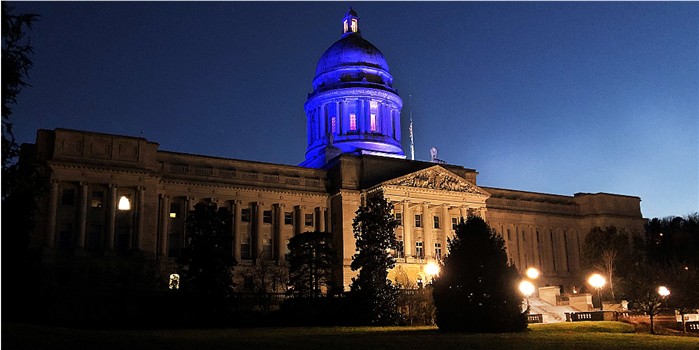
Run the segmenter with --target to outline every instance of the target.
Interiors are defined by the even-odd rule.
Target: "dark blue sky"
[[[699,3],[477,3],[351,2],[359,16],[361,33],[384,53],[394,77],[394,84],[403,98],[404,151],[409,154],[407,130],[410,105],[408,94],[413,96],[416,159],[429,160],[429,148],[436,145],[443,160],[479,170],[479,185],[570,195],[577,192],[606,192],[641,196],[643,216],[685,215],[699,208]],[[341,36],[341,21],[349,3],[229,2],[198,3],[13,2],[17,12],[35,12],[43,16],[30,33],[35,52],[30,87],[21,93],[13,118],[19,142],[33,142],[37,129],[69,128],[144,137],[166,150],[294,165],[304,160],[306,120],[303,108],[319,56]]]

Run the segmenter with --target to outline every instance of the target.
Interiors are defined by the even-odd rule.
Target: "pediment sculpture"
[[[464,180],[461,180],[455,176],[445,171],[439,171],[436,169],[427,169],[427,170],[408,175],[408,176],[390,182],[391,185],[405,186],[412,187],[432,189],[442,190],[463,192],[479,194],[485,194],[475,186]]]

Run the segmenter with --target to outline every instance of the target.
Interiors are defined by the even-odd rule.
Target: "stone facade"
[[[333,159],[324,170],[161,151],[156,143],[139,138],[62,129],[39,131],[35,148],[40,159],[45,160],[51,171],[50,191],[41,206],[42,218],[33,244],[43,249],[47,264],[72,256],[81,256],[83,261],[137,261],[152,266],[162,288],[166,288],[168,275],[174,271],[176,258],[184,243],[186,213],[198,202],[213,202],[232,209],[234,239],[231,253],[239,262],[236,272],[236,286],[241,292],[251,288],[251,280],[263,265],[283,270],[288,239],[295,234],[312,230],[332,232],[339,257],[335,280],[346,289],[355,275],[349,267],[355,248],[352,225],[355,212],[367,194],[378,190],[391,202],[401,223],[395,232],[403,248],[393,252],[398,262],[398,270],[414,284],[418,278],[426,280],[424,269],[427,262],[438,260],[447,252],[447,239],[454,235],[453,224],[467,215],[481,215],[504,238],[511,261],[522,271],[532,266],[542,270],[541,284],[562,285],[565,292],[584,283],[580,262],[582,241],[592,227],[612,225],[632,234],[640,234],[643,229],[639,198],[607,194],[551,195],[477,186],[475,170],[458,166],[367,155],[343,154]],[[282,291],[285,285],[280,279],[269,291]],[[130,203],[129,209],[119,209],[123,197]]]

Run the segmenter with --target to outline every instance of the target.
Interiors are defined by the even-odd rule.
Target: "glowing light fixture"
[[[526,274],[530,279],[534,279],[538,278],[540,273],[539,272],[536,268],[530,267],[530,268],[526,270]]]
[[[434,262],[429,262],[425,267],[425,273],[430,276],[434,276],[439,274],[440,269],[438,265]]]
[[[666,297],[671,294],[669,289],[668,288],[664,286],[660,286],[658,289],[658,294],[663,297]]]
[[[131,204],[129,198],[126,196],[121,196],[118,203],[118,210],[126,211],[127,210],[131,210]]]
[[[598,295],[599,301],[600,299],[601,310],[603,310],[603,305],[601,297],[601,289],[606,283],[606,279],[602,276],[599,274],[594,274],[589,277],[588,282],[590,285],[597,289]]]
[[[177,213],[176,212],[172,212],[169,214],[170,218],[175,218],[177,217]]]
[[[533,294],[535,289],[534,285],[530,282],[526,280],[524,280],[520,282],[519,287],[519,291],[527,298]]]
[[[602,288],[606,283],[606,279],[602,276],[599,274],[594,274],[588,279],[588,283],[595,288],[598,289]]]

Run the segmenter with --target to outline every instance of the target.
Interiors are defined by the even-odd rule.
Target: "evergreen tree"
[[[334,254],[330,232],[307,232],[295,236],[290,239],[288,244],[289,252],[287,256],[287,260],[289,264],[289,272],[290,282],[293,287],[294,296],[315,298],[320,296],[322,291],[321,287],[327,287],[331,277]]]
[[[396,241],[394,231],[397,223],[392,213],[392,205],[380,195],[373,195],[366,198],[366,205],[359,208],[356,212],[356,216],[353,222],[353,230],[356,241],[357,254],[353,256],[351,267],[353,271],[359,270],[358,276],[354,278],[351,287],[351,298],[355,305],[359,323],[378,325],[393,325],[399,321],[400,316],[397,310],[397,304],[398,290],[388,278],[388,270],[395,266],[395,259],[387,252],[396,247]]]
[[[233,268],[236,263],[235,259],[232,255],[232,231],[230,211],[226,207],[217,208],[217,204],[198,203],[188,215],[186,221],[187,236],[186,243],[179,260],[181,279],[180,288],[184,291],[214,299],[227,298],[233,291],[232,286]]]
[[[433,294],[436,310],[436,322],[440,330],[449,331],[478,332],[515,332],[524,331],[527,327],[526,312],[521,311],[522,299],[517,290],[517,284],[521,277],[515,266],[509,264],[503,240],[481,217],[471,216],[457,226],[455,237],[448,242],[449,252],[444,259],[440,274],[433,282]]]

